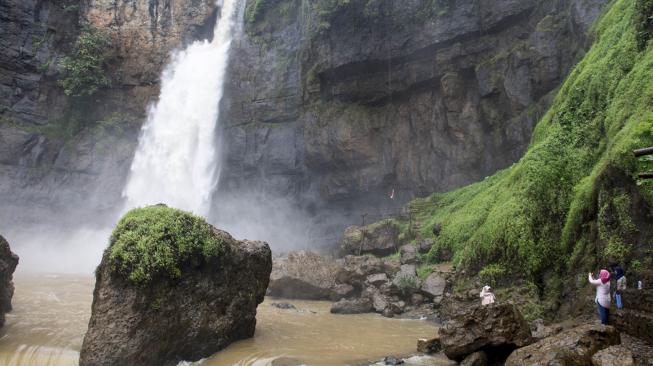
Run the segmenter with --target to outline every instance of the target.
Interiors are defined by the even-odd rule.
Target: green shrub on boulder
[[[181,277],[183,265],[199,265],[203,262],[224,253],[224,244],[220,237],[215,234],[212,227],[203,219],[190,213],[161,205],[141,208],[137,208],[130,211],[123,216],[112,233],[108,250],[113,270],[122,275],[134,284],[143,284],[151,281],[154,277],[161,276],[173,279]]]

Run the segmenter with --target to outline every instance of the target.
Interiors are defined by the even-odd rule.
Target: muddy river
[[[253,338],[237,342],[197,364],[205,366],[251,365],[255,366],[272,365],[275,359],[280,365],[282,359],[297,360],[306,365],[356,365],[365,360],[376,360],[390,354],[403,355],[415,352],[416,339],[431,336],[438,331],[431,322],[415,320],[387,319],[375,314],[351,315],[333,315],[329,313],[330,303],[317,301],[290,301],[267,298],[258,308],[256,333]],[[35,275],[17,274],[14,280],[16,288],[13,300],[14,310],[7,315],[6,325],[0,331],[0,365],[77,365],[79,352],[90,314],[94,278],[89,276],[63,274],[57,275]],[[282,301],[292,303],[297,309],[280,309],[270,305]]]

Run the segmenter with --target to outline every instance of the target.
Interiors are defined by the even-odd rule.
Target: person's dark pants
[[[597,302],[598,311],[601,323],[601,324],[606,325],[608,325],[609,309],[602,306]]]

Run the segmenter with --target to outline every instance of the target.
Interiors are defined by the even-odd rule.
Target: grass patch
[[[427,264],[422,264],[417,267],[416,271],[417,273],[417,277],[423,280],[427,278],[433,271],[433,269],[431,265]]]
[[[179,278],[182,273],[182,267],[187,264],[200,265],[204,262],[223,253],[225,249],[224,242],[213,234],[211,226],[203,219],[181,210],[158,205],[134,209],[123,216],[111,235],[108,253],[112,270],[124,276],[131,282],[135,284],[145,284],[157,277],[163,277],[171,279]]]

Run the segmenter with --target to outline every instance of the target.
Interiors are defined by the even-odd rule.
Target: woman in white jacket
[[[479,295],[482,300],[482,305],[489,305],[494,303],[495,301],[495,296],[491,291],[491,287],[489,286],[484,286],[482,290]]]
[[[595,301],[597,304],[601,324],[608,325],[609,310],[611,301],[610,288],[610,272],[605,269],[601,269],[599,276],[599,279],[594,279],[592,273],[589,273],[588,278],[589,282],[596,287],[596,294]]]

